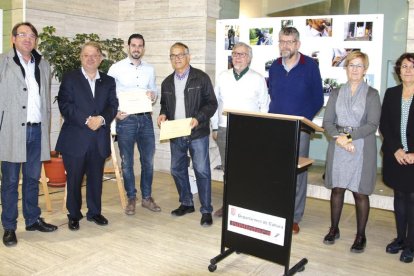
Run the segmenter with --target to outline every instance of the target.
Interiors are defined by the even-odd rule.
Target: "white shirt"
[[[100,79],[100,75],[98,69],[94,78],[95,79],[90,79],[83,67],[81,67],[81,70],[84,76],[87,80],[89,84],[92,91],[92,94],[94,98],[95,96],[95,86],[96,80]]]
[[[95,97],[95,87],[96,81],[100,79],[100,75],[98,69],[94,78],[95,79],[90,79],[83,67],[81,67],[81,70],[84,76],[87,80],[90,86],[92,92],[92,96]],[[105,125],[105,120],[102,115],[97,115],[102,118],[102,125]],[[85,124],[87,124],[89,119],[90,118],[87,118]]]
[[[27,114],[27,122],[38,123],[42,121],[41,112],[41,103],[39,86],[35,78],[35,61],[33,55],[30,62],[26,63],[22,55],[16,50],[18,56],[21,64],[24,69],[25,73],[25,80],[27,88],[28,95]]]
[[[128,57],[118,62],[117,62],[111,66],[108,72],[108,75],[114,77],[116,82],[116,89],[118,94],[124,92],[132,91],[137,90],[137,88],[146,90],[153,91],[157,98],[157,89],[156,84],[155,71],[154,67],[146,62],[141,60],[141,62],[138,66],[134,65],[129,57]]]
[[[211,120],[212,128],[217,130],[218,126],[227,128],[227,116],[222,114],[224,109],[234,109],[243,111],[260,112],[267,113],[270,100],[266,82],[263,76],[250,68],[237,82],[233,73],[233,69],[226,70],[220,74],[216,82],[215,92],[218,102],[218,108]]]
[[[325,29],[322,31],[321,32],[313,28],[311,27],[313,26],[307,25],[305,31],[306,29],[306,35],[310,37],[327,37],[328,35],[328,33],[326,29]]]

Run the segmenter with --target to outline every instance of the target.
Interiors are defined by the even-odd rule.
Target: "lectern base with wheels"
[[[298,156],[300,133],[302,128],[322,130],[307,119],[302,117],[272,114],[254,113],[227,110],[228,120],[223,205],[223,215],[221,245],[220,254],[212,259],[208,268],[211,272],[215,271],[219,262],[234,252],[243,253],[251,255],[277,263],[285,266],[285,275],[291,275],[304,269],[307,259],[303,259],[289,270],[289,266],[296,188],[296,176],[299,171],[310,165],[312,161]]]

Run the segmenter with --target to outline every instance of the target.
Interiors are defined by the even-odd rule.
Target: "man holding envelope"
[[[136,142],[140,154],[141,170],[141,175],[140,184],[142,196],[141,206],[155,212],[160,212],[161,208],[157,205],[152,197],[153,167],[153,162],[155,150],[155,140],[152,117],[152,103],[156,101],[157,91],[154,67],[142,60],[145,50],[145,40],[141,34],[132,34],[128,40],[128,57],[112,65],[107,75],[114,77],[116,81],[116,88],[119,101],[119,110],[116,117],[116,130],[118,137],[118,144],[122,161],[122,172],[124,181],[124,185],[128,198],[128,202],[125,212],[128,215],[134,215],[136,204],[136,193],[134,169],[134,146]]]
[[[191,135],[170,139],[171,157],[171,173],[174,179],[179,195],[180,206],[171,212],[173,216],[181,216],[195,211],[194,204],[189,181],[187,152],[190,152],[196,177],[196,181],[201,205],[200,211],[202,215],[200,223],[203,226],[209,226],[213,223],[211,214],[213,210],[211,203],[211,173],[209,155],[209,149],[210,119],[214,114],[217,108],[217,102],[212,84],[208,75],[200,70],[190,66],[190,56],[189,49],[185,44],[178,42],[171,46],[170,51],[170,61],[175,71],[164,80],[161,87],[161,109],[157,122],[163,132],[163,122],[170,120],[190,119],[187,123],[191,129]]]

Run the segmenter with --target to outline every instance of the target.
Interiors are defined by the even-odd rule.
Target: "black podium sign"
[[[304,126],[302,117],[268,114],[228,111],[227,137],[223,205],[223,216],[221,250],[221,254],[211,260],[209,269],[212,273],[216,268],[216,263],[234,252],[244,253],[274,262],[285,266],[285,275],[292,274],[302,268],[308,260],[304,259],[297,265],[289,271],[289,267],[296,188],[296,178],[298,171],[300,132]]]

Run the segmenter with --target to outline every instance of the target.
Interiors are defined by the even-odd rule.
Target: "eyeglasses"
[[[278,43],[279,41],[279,45],[284,45],[291,46],[298,41],[294,40],[279,40]]]
[[[410,65],[406,64],[402,64],[404,65],[401,65],[401,69],[406,69],[404,70],[410,69],[414,69],[414,64]]]
[[[170,60],[175,60],[177,57],[180,61],[181,60],[188,54],[186,53],[182,53],[180,54],[176,54],[178,55],[172,54],[170,54]]]
[[[365,68],[365,66],[361,64],[348,64],[347,68],[348,67],[352,69],[360,69]]]
[[[37,36],[34,34],[21,33],[17,33],[15,36],[15,37],[26,38],[33,39],[37,39]]]
[[[246,53],[232,52],[232,54],[231,54],[233,58],[244,58],[248,56],[248,54]]]
[[[83,58],[88,59],[90,58],[95,60],[101,57],[101,55],[88,55],[84,54],[86,55],[82,55]]]

